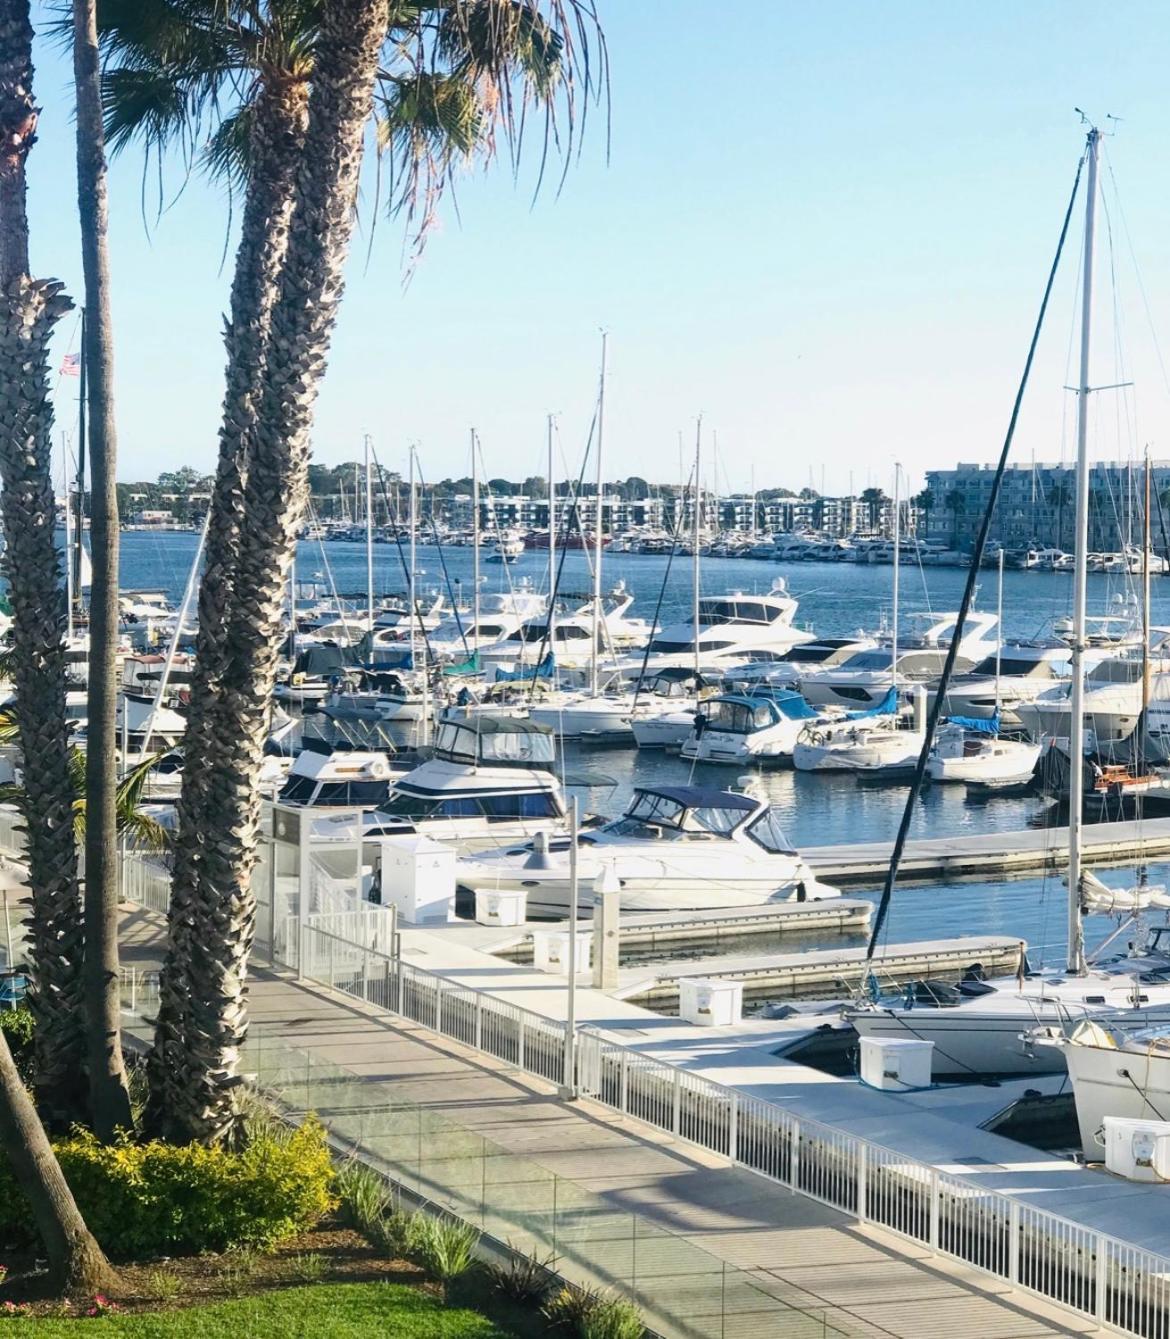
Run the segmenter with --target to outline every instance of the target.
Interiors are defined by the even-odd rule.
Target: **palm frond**
[[[180,84],[166,71],[127,67],[106,70],[102,79],[102,94],[106,140],[111,153],[119,153],[135,140],[139,140],[150,150],[160,150],[181,137],[190,125],[191,106]]]
[[[244,104],[221,120],[207,141],[201,154],[201,164],[211,177],[225,181],[234,188],[246,186],[249,171],[251,130],[253,118],[253,104]]]

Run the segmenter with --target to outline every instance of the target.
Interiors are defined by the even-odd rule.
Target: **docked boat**
[[[818,882],[807,864],[787,839],[771,806],[762,798],[738,792],[691,786],[637,787],[622,817],[579,836],[578,878],[583,911],[591,903],[593,883],[603,873],[620,882],[622,909],[632,911],[703,909],[757,905],[778,900],[804,900],[839,896],[838,890]],[[565,914],[570,902],[570,876],[567,839],[542,839],[498,853],[460,860],[457,872],[458,885],[470,889],[524,889],[530,908],[542,914]]]
[[[935,616],[922,614],[910,616],[910,622],[919,626],[896,644],[859,652],[835,667],[809,670],[800,675],[796,687],[813,706],[841,706],[848,709],[871,708],[883,700],[893,683],[929,685],[940,677],[958,619],[957,612]],[[994,614],[970,613],[957,653],[956,666],[960,671],[970,669],[995,654],[996,644],[993,634],[998,621]]]
[[[477,607],[470,615],[466,610],[451,614],[433,631],[428,634],[427,644],[431,657],[441,660],[463,660],[515,633],[545,613],[547,598],[526,585],[505,593],[480,595]]]
[[[914,763],[920,753],[925,735],[925,695],[921,688],[912,691],[912,707],[908,712],[899,705],[899,691],[890,688],[885,699],[869,711],[850,714],[837,719],[818,718],[805,724],[793,748],[793,765],[799,771],[866,771],[887,777]]]
[[[518,531],[513,530],[504,531],[485,561],[490,563],[513,564],[525,551],[526,544],[524,536]]]
[[[781,689],[796,689],[802,675],[814,670],[829,670],[841,665],[858,653],[879,648],[880,644],[876,638],[860,634],[854,637],[818,638],[793,647],[781,661],[769,659],[739,663],[723,671],[726,690],[752,692],[758,688]]]
[[[1147,672],[1153,686],[1151,696],[1161,696],[1168,691],[1161,687],[1162,676],[1170,675],[1170,659],[1163,646],[1150,658],[1148,668],[1139,647],[1101,660],[1085,677],[1082,703],[1084,729],[1091,732],[1099,745],[1115,744],[1130,738],[1141,716]],[[1016,715],[1031,737],[1039,742],[1044,736],[1068,738],[1070,732],[1071,710],[1071,689],[1069,683],[1060,683],[1041,693],[1031,701],[1017,705]]]
[[[682,757],[695,762],[742,765],[777,763],[791,760],[796,743],[811,720],[817,719],[817,714],[797,692],[780,692],[772,694],[722,694],[699,703],[694,714],[691,733],[680,748]]]
[[[1005,642],[1001,650],[988,656],[968,672],[954,675],[948,685],[945,707],[947,714],[986,719],[998,715],[1003,726],[1011,730],[1024,727],[1017,708],[1035,701],[1044,693],[1067,684],[1070,671],[1071,650],[1064,641],[1053,640],[1045,642]],[[928,691],[928,703],[933,700],[934,692]]]
[[[325,741],[306,738],[302,749],[293,761],[284,784],[277,797],[280,803],[316,808],[357,809],[370,813],[385,806],[390,797],[390,786],[396,772],[385,752],[337,750]]]
[[[555,773],[556,751],[553,731],[535,722],[513,717],[482,714],[465,718],[447,717],[436,726],[433,756],[395,780],[376,820],[381,831],[423,834],[455,845],[460,852],[498,849],[501,843],[534,837],[537,832],[563,828],[567,812],[561,785]]]
[[[1041,752],[1041,745],[999,736],[997,719],[963,718],[952,717],[938,732],[927,761],[927,774],[932,782],[975,782],[995,786],[1013,785],[1030,781]]]

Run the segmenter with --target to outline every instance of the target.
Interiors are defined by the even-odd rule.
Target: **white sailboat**
[[[1066,971],[1048,971],[997,980],[964,982],[957,988],[919,982],[908,987],[898,998],[882,999],[844,1011],[861,1037],[904,1038],[911,1036],[935,1043],[935,1074],[1009,1074],[1058,1072],[1065,1067],[1066,1047],[1025,1045],[1024,1038],[1039,1027],[1057,1035],[1069,1034],[1084,1019],[1128,1014],[1131,1027],[1144,1015],[1170,1024],[1170,962],[1141,952],[1089,969],[1085,958],[1082,901],[1089,879],[1082,873],[1082,796],[1084,772],[1084,722],[1089,479],[1088,446],[1094,238],[1099,133],[1094,127],[1086,140],[1087,194],[1082,280],[1080,366],[1078,385],[1076,530],[1071,681],[1068,889],[1068,941]]]

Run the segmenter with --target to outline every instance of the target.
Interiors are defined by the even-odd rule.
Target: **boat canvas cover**
[[[891,687],[882,701],[872,707],[862,711],[845,713],[849,720],[858,720],[887,715],[895,715],[897,711],[897,688]]]
[[[496,682],[520,682],[532,680],[539,678],[551,678],[555,669],[555,658],[551,650],[536,666],[530,667],[523,666],[511,671],[497,668],[496,675]]]
[[[998,713],[989,718],[976,718],[954,715],[950,715],[947,719],[950,724],[957,726],[968,732],[992,735],[998,735],[1000,727],[1000,721]]]

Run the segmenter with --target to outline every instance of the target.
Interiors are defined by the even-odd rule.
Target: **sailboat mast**
[[[548,622],[551,629],[553,610],[553,597],[556,581],[556,489],[554,469],[553,416],[550,412],[547,419],[549,527],[549,538],[548,579],[549,585],[548,608]]]
[[[597,485],[595,522],[596,526],[592,629],[593,647],[590,692],[595,698],[599,691],[598,677],[601,642],[601,608],[603,540],[602,527],[602,492],[604,407],[607,349],[607,334],[603,331],[601,345],[601,363],[599,383],[597,425]]]
[[[367,433],[364,438],[365,466],[366,554],[367,599],[368,624],[372,639],[375,616],[375,608],[373,564],[373,502],[371,464],[371,437]]]
[[[1099,140],[1099,132],[1094,126],[1088,132],[1086,149],[1087,163],[1086,204],[1082,274],[1081,332],[1077,416],[1077,454],[1071,708],[1069,754],[1068,944],[1066,970],[1071,974],[1084,974],[1086,969],[1080,899],[1082,830],[1084,795],[1084,656],[1086,648],[1086,607],[1089,493],[1088,447],[1088,424],[1094,246]]]
[[[412,670],[416,668],[415,659],[416,631],[416,582],[417,556],[416,551],[417,525],[415,474],[415,451],[413,443],[410,448],[409,461],[409,508],[410,574],[408,588],[410,640],[410,662]]]
[[[473,530],[473,635],[474,644],[472,654],[476,653],[478,646],[480,611],[480,532],[478,458],[476,433],[473,427],[470,431],[472,462],[472,508]]]
[[[996,629],[997,633],[995,671],[995,707],[994,714],[998,724],[1001,705],[1001,664],[1003,644],[1003,592],[1004,550],[1001,545],[998,556],[997,595],[997,620]]]
[[[1141,725],[1138,731],[1138,756],[1135,762],[1145,762],[1151,681],[1151,626],[1150,600],[1151,596],[1151,464],[1148,444],[1145,450],[1142,563],[1143,579],[1142,622],[1142,710],[1140,718]]]
[[[892,681],[895,692],[895,711],[897,708],[897,676],[899,608],[900,550],[901,529],[900,520],[900,492],[901,470],[900,463],[895,462],[893,509],[893,574],[892,593],[893,613],[891,647],[891,667]]]
[[[701,534],[700,521],[701,499],[700,473],[701,453],[701,434],[702,416],[700,415],[696,424],[695,458],[694,469],[695,484],[694,497],[693,530],[693,627],[695,691],[698,696],[701,657],[700,652],[700,545]]]

